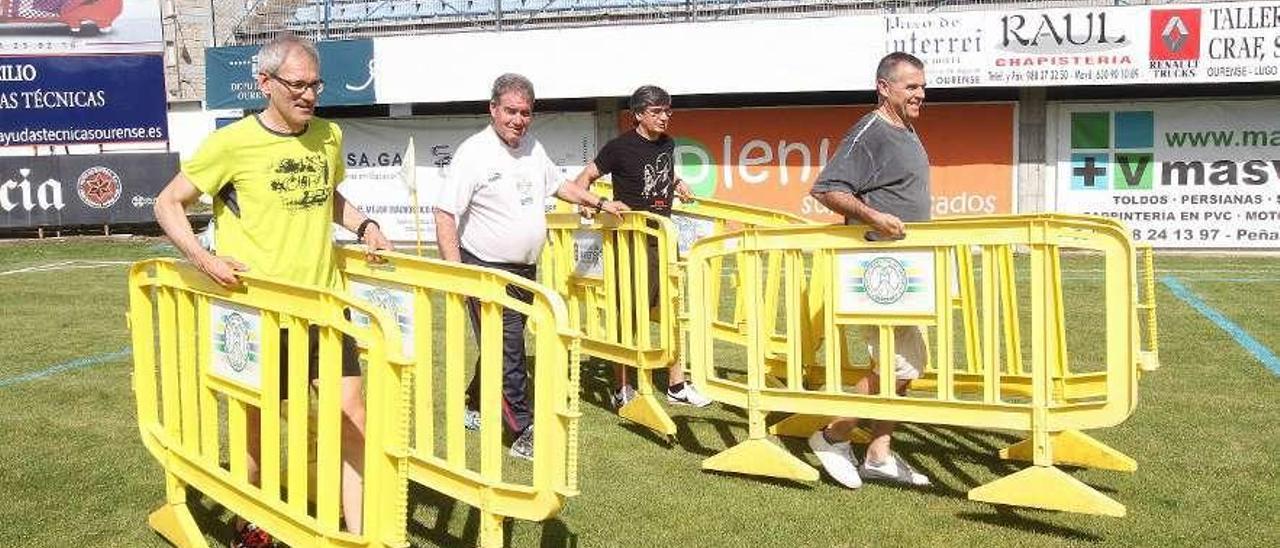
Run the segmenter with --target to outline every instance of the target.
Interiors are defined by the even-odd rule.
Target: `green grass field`
[[[555,520],[543,523],[515,522],[510,529],[510,546],[932,546],[1151,545],[1280,546],[1280,472],[1280,379],[1225,332],[1162,285],[1159,292],[1162,370],[1143,377],[1137,412],[1123,425],[1091,434],[1140,462],[1136,474],[1068,469],[1072,474],[1126,505],[1130,516],[1120,519],[996,507],[966,500],[966,491],[1022,467],[996,458],[995,451],[1019,438],[1015,433],[928,426],[903,426],[894,446],[934,480],[935,486],[918,491],[871,483],[858,491],[846,491],[825,478],[814,485],[701,472],[699,461],[746,438],[746,421],[738,410],[718,405],[702,410],[670,409],[680,433],[671,445],[614,416],[607,406],[606,367],[590,365],[584,370],[580,476],[582,491]],[[165,546],[144,523],[163,497],[161,469],[140,444],[130,383],[124,261],[174,254],[161,240],[128,239],[5,242],[0,245],[0,412],[0,546]],[[1280,350],[1280,262],[1273,258],[1159,256],[1157,266],[1266,347]],[[474,541],[479,521],[475,511],[417,487],[410,489],[410,536],[415,546],[468,545]],[[211,542],[225,545],[229,537],[228,516],[207,500],[192,499]],[[817,462],[800,439],[785,444],[816,467]]]

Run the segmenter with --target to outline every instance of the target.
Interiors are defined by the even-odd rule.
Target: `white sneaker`
[[[815,453],[827,474],[844,486],[851,489],[857,489],[861,487],[862,481],[857,468],[858,461],[851,452],[851,444],[847,441],[832,444],[825,439],[823,430],[819,430],[809,437],[808,444]]]
[[[667,401],[670,404],[683,405],[688,405],[701,408],[709,405],[714,402],[697,391],[692,384],[686,382],[679,391],[673,392],[668,387],[667,394]]]
[[[883,480],[895,482],[913,486],[926,486],[931,485],[931,480],[926,476],[916,471],[903,459],[897,453],[891,452],[890,457],[887,461],[880,463],[864,462],[860,469],[862,475],[868,479]]]

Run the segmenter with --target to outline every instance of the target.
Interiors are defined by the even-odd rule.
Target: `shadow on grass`
[[[433,546],[476,546],[480,525],[480,511],[456,500],[417,484],[411,484],[409,491],[409,511],[408,532],[411,541],[418,540],[424,541]],[[546,548],[576,548],[579,544],[578,536],[570,530],[564,522],[558,519],[552,519],[530,525],[541,530],[539,546]],[[512,546],[512,519],[504,521],[504,546]],[[450,527],[458,513],[465,513],[465,520],[461,531],[452,531]],[[425,514],[425,521],[417,518],[420,512]]]
[[[998,506],[992,506],[989,512],[960,512],[955,515],[960,519],[980,523],[1068,540],[1088,542],[1098,542],[1104,540],[1101,536],[1088,532],[1053,524],[1020,514],[1025,511],[1038,512],[1034,510],[1015,510]]]
[[[226,546],[233,540],[234,532],[232,523],[235,518],[227,510],[192,487],[188,487],[186,491],[187,506],[198,528],[207,537],[213,537],[219,545]]]

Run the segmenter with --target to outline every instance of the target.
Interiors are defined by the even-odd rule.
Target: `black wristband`
[[[602,211],[603,206],[605,202],[606,201],[604,197],[599,197],[599,199],[594,206],[594,209],[598,212]]]
[[[380,230],[380,225],[376,221],[371,218],[367,218],[361,222],[355,232],[357,237],[357,241],[363,241],[365,232],[366,232],[368,225],[372,224],[378,226]]]

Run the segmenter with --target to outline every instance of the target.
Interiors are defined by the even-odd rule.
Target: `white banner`
[[[502,72],[521,72],[533,80],[539,97],[558,98],[626,96],[638,85],[656,83],[676,94],[874,90],[876,59],[892,51],[904,51],[923,58],[930,87],[998,87],[1280,81],[1280,7],[1273,2],[1221,2],[1152,6],[1092,6],[1046,9],[1004,9],[900,15],[875,14],[812,18],[704,22],[531,30],[505,33],[464,32],[375,38],[375,88],[379,103],[439,102],[486,100],[492,80]],[[645,58],[675,60],[667,63],[618,63],[634,50],[633,44],[645,44]],[[424,63],[424,52],[463,52],[467,55],[435,55]]]
[[[928,85],[936,87],[1102,85],[1125,85],[1141,83],[1212,83],[1280,80],[1280,7],[1273,2],[1223,2],[1199,5],[1086,7],[1034,10],[977,11],[883,16],[884,52],[903,51],[917,55],[925,62]]]
[[[538,98],[561,98],[627,96],[639,85],[657,84],[674,94],[818,91],[872,89],[881,35],[878,16],[728,21],[525,30],[517,32],[458,32],[375,38],[375,93],[380,103],[436,102],[488,100],[493,79],[505,72],[518,72],[532,79]],[[637,44],[643,44],[643,58],[662,62],[624,61],[637,55]]]
[[[386,235],[395,242],[410,243],[415,242],[415,226],[420,228],[423,241],[434,241],[434,221],[431,209],[455,151],[462,141],[490,123],[489,116],[443,116],[406,119],[335,119],[343,129],[347,177],[338,189],[360,210],[377,221]],[[540,140],[566,180],[576,176],[593,157],[596,149],[593,113],[538,113],[534,117],[533,135]],[[417,214],[416,220],[409,190],[402,182],[401,170],[402,158],[410,135],[415,139],[417,199]],[[338,228],[337,237],[341,240],[353,240],[355,235]]]
[[[1231,101],[1227,100],[1189,101],[1062,105],[1056,120],[1056,169],[1057,209],[1066,212],[1099,214],[1126,221],[1134,239],[1161,247],[1196,248],[1280,248],[1280,100]]]

